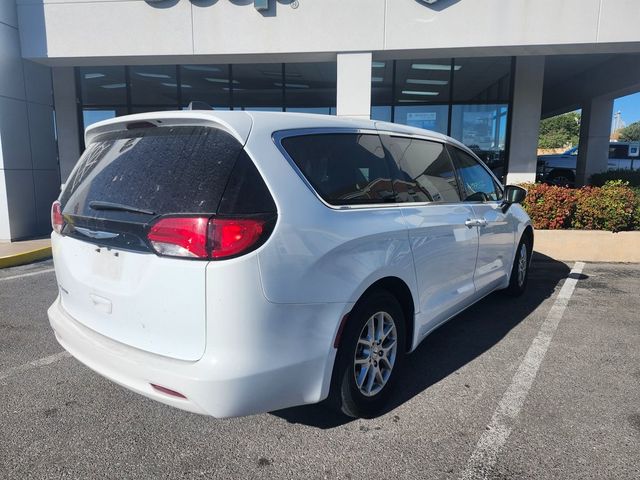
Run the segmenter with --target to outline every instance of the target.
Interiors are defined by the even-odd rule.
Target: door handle
[[[465,227],[466,225],[469,229],[470,228],[478,226],[477,219],[467,219],[465,222]]]
[[[470,227],[468,228],[477,227],[483,227],[487,225],[487,220],[483,219],[467,219],[465,222],[465,226]]]

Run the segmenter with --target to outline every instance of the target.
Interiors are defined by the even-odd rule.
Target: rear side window
[[[122,219],[122,212],[91,209],[89,205],[91,201],[110,202],[152,212],[156,215],[172,213],[216,213],[230,176],[243,147],[234,137],[219,129],[196,126],[146,128],[105,134],[89,145],[81,158],[79,167],[68,181],[61,198],[64,214],[112,219]],[[236,197],[232,203],[239,203]]]
[[[273,199],[262,177],[247,153],[243,150],[239,155],[221,199],[218,211],[220,215],[238,215],[264,213],[276,213],[276,208]]]
[[[610,145],[609,150],[609,159],[629,159],[628,150],[628,145]]]
[[[485,167],[469,154],[455,147],[450,147],[451,154],[456,168],[461,180],[464,193],[464,201],[474,202],[495,201],[502,199],[502,191]]]
[[[443,202],[452,203],[460,201],[455,171],[444,145],[437,142],[413,138],[389,136],[391,137],[383,137],[385,145],[388,149],[397,167],[396,179],[394,183],[394,188],[397,194],[397,202]]]
[[[321,197],[327,202],[334,205],[359,204],[375,204],[395,201],[391,178],[384,150],[378,135],[339,133],[337,134],[318,134],[289,137],[282,139],[282,145],[304,175]]]

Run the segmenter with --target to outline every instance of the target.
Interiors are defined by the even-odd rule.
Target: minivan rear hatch
[[[134,128],[103,133],[93,138],[65,186],[59,201],[65,223],[60,235],[53,234],[54,259],[62,306],[70,316],[87,327],[114,340],[150,352],[182,360],[195,361],[203,355],[206,344],[205,271],[208,261],[188,258],[172,258],[156,254],[148,239],[149,227],[160,218],[176,216],[205,218],[217,212],[232,173],[243,150],[243,145],[231,134],[221,129],[204,126],[155,126],[149,123],[136,123]]]

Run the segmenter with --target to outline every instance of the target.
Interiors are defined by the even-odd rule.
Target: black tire
[[[505,290],[505,293],[514,297],[522,295],[525,291],[527,286],[530,267],[532,250],[530,242],[527,237],[523,237],[520,241],[516,250],[516,254],[512,268],[509,285]],[[524,274],[524,278],[520,273],[521,262],[523,255],[525,255],[524,264],[525,269]]]
[[[401,306],[395,296],[385,290],[376,290],[361,299],[350,313],[342,335],[334,366],[331,389],[328,401],[330,406],[351,417],[371,418],[379,414],[385,405],[396,381],[406,355],[406,331],[405,320]],[[369,357],[369,370],[374,374],[378,367],[387,370],[389,363],[384,363],[384,356],[377,356],[375,352],[382,351],[370,349],[367,356],[367,349],[358,342],[370,319],[380,312],[387,314],[395,327],[396,341],[395,358],[386,381],[383,385],[376,383],[377,393],[374,388],[370,396],[364,394],[356,382],[356,371],[365,376],[365,380],[371,379],[369,373],[364,373],[363,366],[356,366],[356,348],[360,357]],[[385,340],[378,348],[383,347],[390,340]],[[374,359],[380,359],[372,369]],[[388,317],[383,315],[384,322],[388,322]],[[364,380],[361,385],[366,389]]]

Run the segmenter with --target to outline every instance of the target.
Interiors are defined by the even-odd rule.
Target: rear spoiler
[[[242,111],[201,111],[187,110],[185,111],[155,112],[122,116],[96,123],[87,128],[85,134],[85,145],[92,143],[97,136],[107,133],[137,128],[156,126],[206,126],[220,129],[228,133],[238,140],[241,144],[245,145],[252,127],[253,122],[250,115]]]

